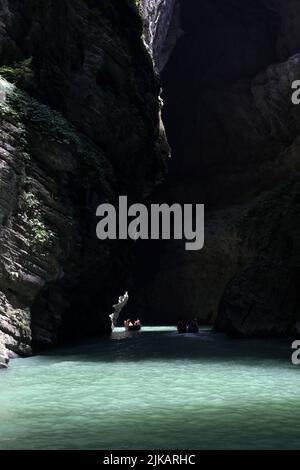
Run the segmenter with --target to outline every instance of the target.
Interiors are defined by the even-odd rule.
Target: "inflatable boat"
[[[125,327],[126,330],[129,331],[137,331],[141,330],[141,325],[133,325]]]

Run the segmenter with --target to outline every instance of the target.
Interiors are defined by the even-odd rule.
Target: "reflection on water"
[[[144,328],[142,332],[127,332],[116,328],[111,338],[92,341],[79,346],[61,348],[45,355],[12,361],[10,369],[0,373],[0,449],[113,449],[264,448],[299,448],[300,420],[299,368],[291,364],[290,341],[275,341],[232,340],[219,335],[212,335],[205,329],[197,335],[178,335],[172,327]]]

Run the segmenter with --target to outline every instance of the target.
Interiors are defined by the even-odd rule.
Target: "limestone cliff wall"
[[[116,297],[130,282],[131,244],[102,243],[95,238],[95,208],[103,201],[114,202],[120,194],[128,194],[129,198],[140,200],[152,190],[164,173],[164,137],[159,125],[159,85],[151,59],[142,42],[142,22],[133,1],[55,0],[39,1],[0,0],[0,11],[0,115],[0,355],[5,356],[14,353],[26,355],[31,353],[33,344],[39,347],[67,337],[89,334],[102,334],[110,331],[108,315]]]

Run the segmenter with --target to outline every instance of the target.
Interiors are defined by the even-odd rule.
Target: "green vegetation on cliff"
[[[22,88],[23,87],[28,85],[31,81],[33,77],[32,64],[32,56],[22,61],[15,63],[13,67],[11,66],[4,65],[0,67],[0,73],[5,79],[14,84]]]
[[[110,182],[114,181],[113,168],[109,162],[100,151],[95,149],[88,139],[80,135],[77,129],[64,118],[61,113],[38,101],[0,76],[0,90],[5,95],[5,99],[0,101],[0,112],[8,118],[12,119],[19,127],[23,129],[23,137],[20,143],[22,144],[25,158],[29,158],[28,151],[29,147],[26,137],[26,129],[29,125],[34,127],[37,132],[51,142],[61,145],[62,157],[63,159],[64,146],[71,147],[78,157],[78,165],[80,168],[80,183],[85,186],[90,185],[97,185],[101,186],[108,197],[112,195],[112,190]]]

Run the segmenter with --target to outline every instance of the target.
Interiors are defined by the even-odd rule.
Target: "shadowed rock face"
[[[218,329],[240,336],[284,335],[296,331],[300,300],[296,285],[300,261],[298,200],[300,113],[300,108],[291,104],[291,82],[300,78],[300,35],[297,26],[300,20],[300,4],[295,1],[218,1],[181,0],[180,5],[180,24],[184,34],[177,42],[172,54],[162,73],[163,82],[164,120],[172,153],[169,178],[164,188],[157,196],[159,200],[206,203],[206,247],[199,253],[184,252],[183,245],[170,242],[156,248],[159,258],[154,258],[155,247],[149,261],[149,273],[144,283],[140,278],[142,300],[149,315],[155,322],[164,317],[169,323],[180,317],[199,317],[202,322],[215,322]]]
[[[4,356],[13,353],[30,354],[32,344],[38,346],[69,337],[108,333],[110,329],[109,313],[114,300],[130,283],[130,264],[133,250],[130,243],[102,243],[96,239],[96,207],[103,201],[115,202],[120,193],[139,200],[149,193],[161,178],[164,170],[163,155],[166,150],[163,131],[159,126],[159,84],[154,74],[152,62],[141,41],[142,25],[133,2],[114,0],[101,1],[63,0],[39,2],[28,0],[0,0],[0,65],[10,65],[32,56],[33,76],[22,91],[0,78],[1,109],[0,114],[0,355]]]
[[[270,2],[254,1],[241,3],[235,2],[198,2],[190,0],[181,4],[182,16],[181,23],[185,34],[178,43],[163,75],[166,125],[173,152],[173,174],[177,192],[176,197],[189,198],[195,201],[203,201],[214,206],[235,200],[239,203],[244,195],[246,201],[250,191],[256,192],[273,187],[277,176],[270,166],[280,151],[293,142],[299,131],[299,110],[290,105],[291,83],[299,74],[299,57],[291,57],[298,52],[294,44],[284,56],[283,45],[296,42],[296,38],[284,37],[283,28],[286,14],[281,7],[268,8]],[[261,170],[261,182],[257,181],[257,170],[259,166]]]
[[[239,336],[276,336],[299,333],[299,289],[298,289],[300,270],[299,262],[300,254],[299,218],[300,214],[300,187],[298,181],[286,184],[271,192],[258,198],[253,206],[239,223],[238,228],[242,242],[241,253],[248,253],[248,259],[237,274],[227,285],[220,305],[216,325],[217,329]]]

